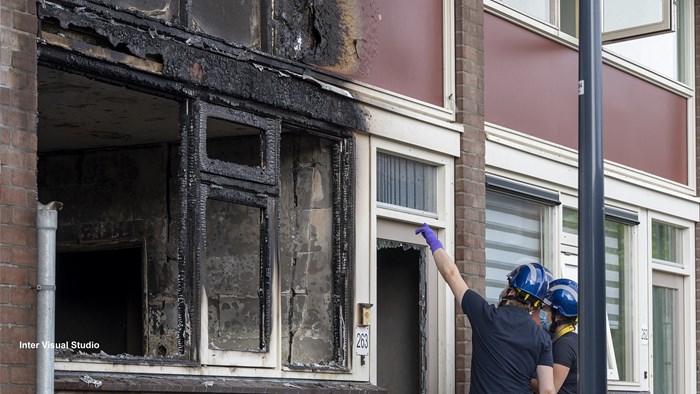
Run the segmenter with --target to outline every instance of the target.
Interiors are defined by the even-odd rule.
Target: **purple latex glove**
[[[425,222],[422,226],[415,230],[415,234],[421,234],[425,239],[430,248],[432,253],[439,249],[444,248],[441,242],[433,231]]]

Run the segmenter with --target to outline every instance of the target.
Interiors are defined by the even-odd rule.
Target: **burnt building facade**
[[[483,259],[484,154],[481,52],[471,41],[480,34],[483,13],[478,4],[377,2],[334,1],[252,2],[169,0],[137,1],[18,1],[0,3],[2,36],[2,203],[0,303],[4,372],[0,379],[2,392],[33,392],[46,377],[35,361],[47,345],[37,341],[37,292],[53,292],[55,300],[51,382],[56,392],[103,390],[141,392],[196,391],[243,392],[453,392],[467,383],[465,355],[466,322],[456,318],[449,290],[440,280],[414,227],[428,221],[460,260]],[[55,236],[55,284],[40,283],[36,211],[50,202],[57,213]],[[467,64],[470,72],[454,72]]]

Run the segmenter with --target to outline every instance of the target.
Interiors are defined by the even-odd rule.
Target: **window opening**
[[[262,258],[262,230],[264,223],[263,211],[259,208],[209,198],[206,204],[206,244],[201,276],[208,303],[208,348],[215,350],[254,351],[264,350],[266,346],[266,339],[262,332],[265,301],[260,271],[265,265]]]
[[[57,344],[67,343],[66,352],[95,354],[102,352],[112,355],[128,354],[133,355],[144,355],[144,324],[142,247],[119,248],[84,251],[59,251],[56,255],[56,318],[55,339]]]
[[[279,141],[281,130],[281,124],[280,120],[260,116],[250,113],[199,101],[193,101],[195,116],[197,120],[197,133],[198,149],[201,171],[215,176],[207,181],[230,184],[236,187],[241,187],[240,183],[234,184],[221,178],[224,177],[273,186],[278,184],[278,175]]]
[[[280,214],[282,218],[280,229],[281,300],[282,322],[282,364],[292,367],[323,366],[328,367],[343,366],[346,345],[344,341],[348,315],[346,307],[347,297],[344,281],[346,277],[345,264],[340,258],[338,231],[341,227],[340,214],[346,208],[339,205],[342,179],[338,160],[339,142],[303,132],[286,132],[282,134],[281,153],[281,171]]]
[[[257,167],[261,167],[265,165],[261,149],[263,142],[261,139],[262,134],[260,130],[250,126],[229,121],[213,117],[208,117],[207,122],[207,137],[206,142],[207,156],[211,159],[234,163],[244,166]]]
[[[178,315],[181,299],[178,292],[179,267],[178,262],[181,208],[180,199],[180,131],[178,123],[180,105],[178,101],[41,66],[38,70],[38,102],[39,108],[37,181],[39,201],[60,201],[65,205],[58,218],[57,243],[61,245],[103,245],[143,240],[141,247],[145,267],[136,274],[141,286],[149,291],[142,295],[141,341],[139,346],[100,347],[107,354],[123,354],[160,358],[181,358],[185,349],[180,346],[181,333]],[[103,274],[91,280],[110,284],[124,272]],[[110,261],[117,265],[123,264],[105,255],[128,252],[115,250],[93,259],[94,264]],[[72,303],[89,301],[75,298],[60,309],[68,314]],[[81,357],[80,353],[64,354],[60,356]],[[141,260],[140,254],[134,252],[133,259]],[[57,319],[63,319],[61,311],[57,310]],[[86,309],[85,316],[89,317],[94,312]]]

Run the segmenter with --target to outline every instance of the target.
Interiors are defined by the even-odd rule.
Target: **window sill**
[[[370,394],[388,393],[385,389],[366,383],[325,381],[315,380],[297,380],[211,377],[205,376],[122,374],[105,373],[89,374],[77,372],[56,372],[55,377],[55,393],[95,392],[128,392],[149,393],[194,392],[257,393],[347,393],[365,393]]]

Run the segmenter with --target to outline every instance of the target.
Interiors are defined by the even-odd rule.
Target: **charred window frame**
[[[196,99],[188,101],[188,110],[183,123],[189,125],[186,154],[190,161],[188,178],[195,182],[189,182],[188,209],[194,218],[189,242],[194,251],[190,261],[185,263],[192,277],[191,310],[196,311],[191,317],[195,323],[192,329],[197,338],[192,345],[199,343],[199,356],[202,363],[268,367],[273,366],[275,361],[274,346],[270,346],[272,334],[273,298],[272,274],[276,256],[277,224],[277,210],[275,205],[279,190],[277,183],[279,167],[277,162],[281,121],[201,101]],[[246,208],[259,210],[258,220],[255,224],[256,213],[248,212],[248,222],[254,224],[246,230],[257,234],[259,244],[257,258],[258,272],[257,289],[258,307],[256,312],[249,301],[240,301],[246,297],[250,298],[251,294],[230,295],[226,306],[230,308],[233,303],[248,303],[244,311],[232,312],[234,317],[245,315],[257,321],[251,326],[243,327],[242,331],[248,332],[247,338],[231,339],[231,346],[220,346],[212,343],[209,320],[211,309],[206,294],[207,278],[202,278],[202,271],[208,269],[207,221],[215,219],[206,211],[210,205],[218,202],[228,206],[229,212],[222,213],[220,219]],[[246,260],[256,257],[250,253],[250,240],[244,241],[249,253],[245,256],[229,256]],[[257,338],[253,340],[251,332],[253,327],[257,327]],[[253,150],[251,155],[241,158],[241,153]],[[234,152],[228,152],[221,146],[234,147]],[[229,287],[228,292],[246,291]],[[249,262],[243,269],[250,269]]]
[[[214,184],[202,183],[199,189],[199,204],[197,214],[205,223],[196,239],[198,281],[200,285],[200,306],[209,308],[200,311],[200,348],[202,361],[214,364],[240,364],[265,367],[274,366],[276,350],[270,345],[272,330],[272,291],[273,269],[276,258],[276,239],[277,217],[274,197],[221,187]],[[210,230],[226,230],[224,226],[210,226],[211,222],[224,220],[246,209],[254,214],[243,212],[243,221],[253,221],[252,226],[232,229],[228,232]],[[223,256],[206,242],[213,237],[221,238],[231,241],[229,247],[237,249],[237,253]],[[246,271],[251,269],[257,271],[258,281],[246,281],[243,274],[231,271]],[[243,260],[257,257],[257,261],[232,261],[239,257]],[[219,208],[220,212],[211,212],[212,206]],[[217,302],[213,303],[207,298],[208,294]],[[241,249],[249,249],[247,256]],[[211,322],[216,319],[218,329]],[[220,261],[229,258],[228,264]],[[224,315],[228,311],[228,321]],[[250,238],[256,239],[250,243]]]
[[[194,106],[195,117],[197,122],[197,128],[200,132],[197,144],[197,148],[202,173],[242,180],[272,186],[276,186],[278,182],[279,171],[278,156],[280,133],[280,121],[244,112],[199,101],[195,101]],[[249,148],[257,150],[258,159],[250,157],[244,159],[231,157],[227,159],[215,157],[212,151],[220,141],[232,138],[246,138],[254,143]],[[213,122],[224,123],[215,129],[218,134],[214,135]],[[260,137],[258,141],[254,141],[256,131]],[[229,127],[228,133],[219,129]],[[272,190],[267,191],[276,194],[277,190]]]
[[[266,0],[231,1],[227,0],[209,0],[205,1],[185,0],[91,0],[92,2],[124,11],[140,16],[162,21],[169,25],[179,25],[190,31],[219,40],[265,51],[270,51],[271,24],[268,17],[271,13],[271,2]]]
[[[275,279],[282,265],[278,244],[284,236],[280,231],[280,207],[283,191],[293,193],[281,174],[282,156],[292,160],[280,145],[285,141],[305,147],[305,141],[317,139],[326,149],[329,172],[326,177],[329,184],[331,213],[328,225],[332,234],[328,235],[330,250],[328,279],[330,283],[328,338],[331,344],[319,362],[311,362],[307,359],[290,357],[282,361],[285,368],[302,371],[311,370],[348,371],[349,353],[348,327],[352,326],[351,272],[353,257],[352,251],[354,196],[353,182],[347,181],[354,178],[354,145],[351,133],[335,131],[319,132],[318,125],[283,124],[279,118],[262,116],[194,99],[189,101],[183,122],[190,129],[185,150],[189,158],[188,195],[190,237],[188,243],[196,250],[184,259],[183,273],[189,272],[191,287],[184,295],[194,301],[189,305],[193,314],[182,313],[182,320],[193,319],[193,345],[199,343],[199,360],[206,364],[263,367],[275,367],[283,346],[292,346],[287,343],[276,343],[282,334],[275,332],[275,326],[285,331],[290,317],[279,312],[284,301],[280,284],[285,278]],[[208,319],[211,308],[203,311],[204,301],[202,267],[206,260],[207,202],[212,200],[261,209],[260,232],[260,314],[256,317],[260,328],[257,346],[231,349],[210,349],[203,317]],[[251,128],[259,132],[245,134],[259,141],[259,161],[236,158],[240,163],[213,157],[209,154],[218,147],[215,141],[207,140],[211,119],[217,122],[230,122],[236,128]],[[277,326],[274,321],[279,315],[282,320]]]
[[[331,221],[327,243],[331,245],[329,278],[332,287],[329,304],[330,312],[331,333],[330,338],[332,349],[321,358],[307,358],[308,354],[295,356],[295,349],[303,348],[291,334],[297,329],[313,332],[314,328],[294,326],[294,317],[283,310],[288,304],[282,306],[282,322],[288,331],[283,333],[281,346],[287,347],[282,351],[282,364],[286,369],[305,371],[309,370],[342,371],[347,372],[349,368],[349,330],[352,325],[352,273],[354,257],[353,251],[354,225],[353,217],[354,207],[354,161],[354,141],[351,133],[334,135],[310,131],[305,128],[294,127],[288,125],[283,129],[282,152],[295,142],[290,141],[294,135],[303,138],[319,138],[319,143],[332,145],[330,155],[332,207]],[[280,251],[280,257],[282,292],[290,290],[284,286],[289,282],[284,273],[286,264],[292,264],[285,256],[285,250]],[[289,301],[288,313],[294,308],[293,301],[281,294],[282,303]],[[280,198],[280,207],[290,200],[286,195]],[[280,249],[285,235],[283,230],[280,236]],[[285,194],[289,189],[283,189],[280,194]],[[286,165],[283,159],[282,168]]]

